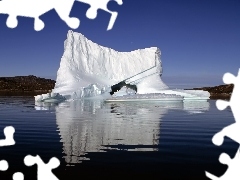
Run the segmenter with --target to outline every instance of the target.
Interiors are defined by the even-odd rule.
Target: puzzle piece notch
[[[112,29],[118,15],[118,13],[113,11],[110,11],[107,6],[108,2],[112,0],[97,0],[99,1],[93,0],[76,0],[83,3],[88,4],[91,6],[87,11],[86,13],[86,17],[90,19],[95,19],[97,17],[97,13],[98,9],[104,10],[105,11],[111,14],[111,17],[108,26],[107,30],[111,30]],[[119,4],[117,5],[122,5],[123,3],[123,1],[121,0],[113,0],[115,1]]]
[[[34,166],[32,165],[37,164],[38,168],[37,173],[38,180],[60,180],[52,173],[52,169],[53,169],[57,168],[60,164],[60,161],[56,158],[55,157],[51,158],[49,162],[46,165],[38,155],[34,157],[35,156],[28,155],[24,158],[24,162],[26,166]]]
[[[224,74],[223,78],[223,82],[226,84],[234,84],[236,81],[236,77],[232,74],[228,72]]]
[[[17,172],[13,174],[13,180],[24,180],[24,176],[23,173],[19,172]]]
[[[240,170],[239,172],[240,162],[240,150],[239,148],[234,158],[232,160],[229,155],[225,153],[222,153],[219,157],[219,162],[222,164],[228,165],[228,168],[226,172],[221,177],[217,177],[211,174],[206,171],[205,172],[206,176],[211,179],[214,180],[238,180],[240,176]]]
[[[222,145],[224,140],[225,135],[227,137],[228,137],[239,144],[240,144],[240,138],[239,134],[240,130],[240,123],[238,122],[236,122],[224,128],[219,132],[214,135],[212,139],[213,144],[217,145],[218,146]]]
[[[8,167],[8,162],[5,160],[1,160],[0,163],[0,171],[6,171],[7,170],[9,166]]]
[[[8,126],[4,128],[4,132],[5,138],[4,140],[0,140],[0,147],[3,146],[8,146],[15,145],[14,135],[15,131],[14,127],[10,126]]]
[[[17,27],[18,25],[18,23],[17,16],[8,15],[10,16],[7,18],[6,24],[9,28],[13,28],[12,29]],[[34,19],[34,28],[37,32],[38,31],[42,30],[45,26],[44,22],[38,18],[36,16]]]
[[[226,106],[230,106],[230,102],[222,100],[217,100],[216,103],[217,108],[222,111],[223,110],[224,110],[228,107]]]

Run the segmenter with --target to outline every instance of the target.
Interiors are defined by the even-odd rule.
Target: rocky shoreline
[[[53,79],[48,79],[37,77],[33,75],[28,75],[30,76],[25,76],[5,77],[0,77],[0,96],[35,96],[37,95],[46,93],[53,89],[55,85],[56,81],[52,80]],[[211,87],[194,88],[191,90],[201,90],[208,91],[210,94],[210,99],[230,99],[233,88],[233,84],[230,85],[222,85]]]
[[[231,96],[233,89],[234,85],[232,84],[228,85],[222,85],[211,87],[194,88],[191,90],[201,90],[208,91],[210,94],[210,99],[222,99],[229,100]]]
[[[54,80],[42,78],[31,75],[27,76],[23,76],[7,77],[0,77],[0,96],[33,96],[41,94],[46,93],[53,89],[55,85],[55,81]]]

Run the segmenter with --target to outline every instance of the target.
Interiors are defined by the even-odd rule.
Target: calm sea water
[[[52,157],[56,157],[61,161],[61,165],[52,171],[60,180],[67,179],[75,180],[86,179],[169,179],[175,180],[198,179],[208,179],[205,175],[205,170],[217,176],[221,176],[226,171],[227,166],[221,164],[218,160],[219,156],[222,152],[226,152],[233,158],[239,145],[226,137],[223,145],[219,147],[214,145],[211,140],[213,135],[228,125],[234,123],[234,119],[230,108],[220,112],[216,107],[214,99],[207,102],[174,102],[170,103],[152,102],[124,102],[106,103],[99,101],[81,101],[65,102],[58,104],[35,104],[33,97],[0,97],[0,128],[1,132],[6,126],[14,126],[15,130],[14,138],[16,142],[15,146],[0,147],[0,160],[7,160],[10,168],[6,171],[0,171],[0,179],[11,179],[14,172],[23,172],[25,180],[30,179],[32,180],[37,179],[37,166],[28,167],[22,162],[26,155],[40,156],[46,164]],[[4,139],[3,133],[0,133],[0,138]]]

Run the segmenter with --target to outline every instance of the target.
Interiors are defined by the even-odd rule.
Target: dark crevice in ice
[[[131,89],[137,92],[137,86],[136,85],[126,84],[125,81],[123,81],[119,82],[119,83],[112,86],[111,85],[111,90],[113,90],[109,93],[112,95],[116,92],[120,90],[122,87],[126,86],[126,87]]]

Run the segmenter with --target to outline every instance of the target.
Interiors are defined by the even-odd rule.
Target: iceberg
[[[57,72],[57,77],[55,86],[51,93],[35,96],[35,101],[46,102],[44,101],[52,102],[65,100],[101,98],[107,101],[117,101],[148,100],[160,100],[164,101],[173,100],[205,100],[209,99],[210,95],[207,91],[197,90],[192,90],[170,89],[161,79],[163,72],[161,57],[161,50],[157,47],[153,47],[135,50],[130,52],[119,52],[110,48],[99,45],[86,38],[83,34],[74,32],[70,29],[67,34],[67,38],[64,43],[64,51],[61,59],[60,66]]]
[[[43,101],[49,103],[54,103],[64,101],[66,100],[66,98],[58,93],[54,93],[48,92],[50,93],[35,96],[35,101],[39,102]]]

